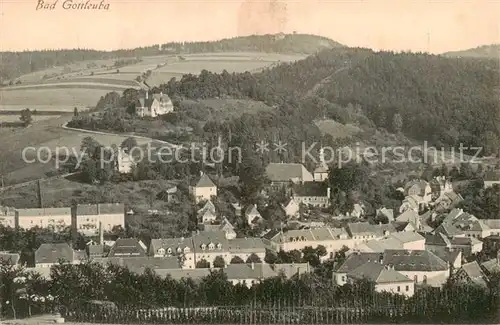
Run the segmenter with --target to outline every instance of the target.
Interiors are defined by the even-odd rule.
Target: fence
[[[453,308],[445,310],[432,309],[426,309],[419,306],[404,303],[381,308],[367,307],[359,307],[351,308],[347,307],[285,306],[276,306],[266,307],[254,305],[229,307],[227,306],[187,308],[138,309],[134,310],[125,308],[121,309],[103,308],[99,306],[90,306],[66,312],[64,316],[69,321],[112,324],[332,324],[387,323],[479,323],[499,323],[498,312],[485,315],[478,315],[468,312],[466,308],[460,312]]]

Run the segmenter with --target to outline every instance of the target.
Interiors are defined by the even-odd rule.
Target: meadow
[[[31,109],[44,110],[56,110],[55,107],[61,108],[64,107],[63,111],[73,111],[74,107],[94,107],[97,103],[100,97],[111,91],[106,89],[66,88],[61,88],[62,84],[57,88],[35,88],[11,90],[0,89],[0,110],[11,110],[17,107],[22,107],[21,109],[28,107]]]

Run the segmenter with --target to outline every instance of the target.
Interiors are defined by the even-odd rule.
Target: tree
[[[120,147],[126,151],[127,152],[129,152],[138,145],[136,139],[132,137],[128,137],[121,143]]]
[[[214,258],[213,266],[216,268],[224,268],[225,266],[225,262],[222,256],[218,256]]]
[[[80,150],[82,154],[86,154],[90,157],[95,157],[97,153],[98,149],[100,149],[101,145],[99,142],[98,142],[93,138],[89,136],[82,139]]]
[[[74,117],[78,117],[79,116],[79,112],[77,107],[74,107]]]
[[[238,256],[235,256],[231,259],[230,264],[244,264],[245,262],[242,258]]]
[[[246,261],[246,263],[262,263],[262,261],[259,256],[258,256],[254,253],[252,253],[248,258]]]
[[[204,259],[199,260],[196,264],[196,268],[210,268],[210,263]]]
[[[402,129],[403,125],[403,121],[401,115],[398,113],[396,113],[393,118],[393,129],[395,133],[400,133]]]
[[[27,108],[21,111],[20,120],[23,122],[24,126],[27,126],[31,124],[33,120],[32,115],[32,113],[29,108]]]

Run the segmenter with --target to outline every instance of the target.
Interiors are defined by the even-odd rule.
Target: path
[[[347,65],[334,71],[333,73],[322,80],[318,83],[306,93],[306,97],[308,97],[316,93],[319,88],[330,81],[332,77],[333,77],[338,73],[343,71],[349,68],[351,68],[352,63],[348,61]]]

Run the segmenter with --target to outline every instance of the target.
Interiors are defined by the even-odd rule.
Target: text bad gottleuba
[[[69,0],[65,0],[60,2],[59,0],[51,1],[37,0],[36,10],[54,10],[59,7],[68,10],[109,10],[110,4],[104,1],[97,2],[93,1]]]

